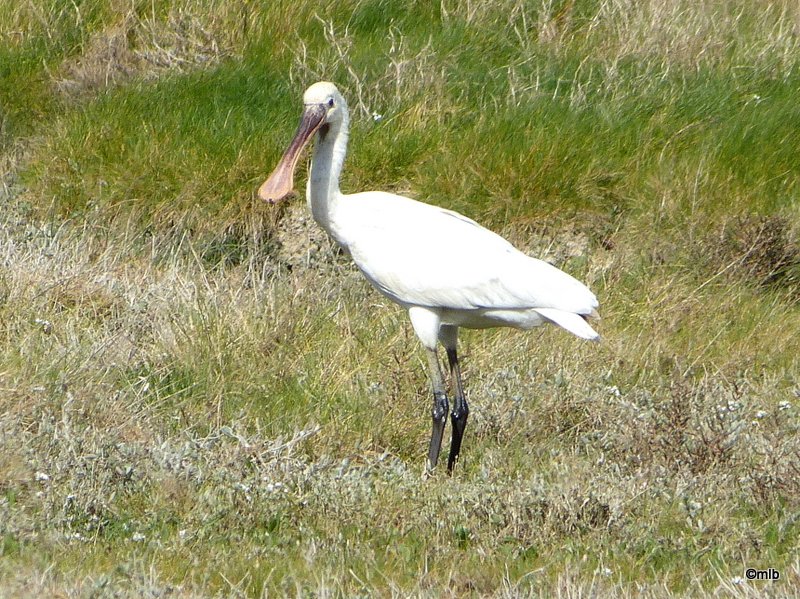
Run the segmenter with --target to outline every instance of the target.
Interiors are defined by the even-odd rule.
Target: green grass
[[[792,596],[798,586],[800,327],[800,108],[800,13],[792,2],[557,1],[276,3],[187,0],[75,3],[0,0],[0,575],[2,596],[266,596],[283,595],[504,596]],[[272,209],[254,194],[295,130],[304,86],[320,79],[335,80],[350,102],[353,119],[343,190],[388,189],[463,212],[586,281],[601,299],[603,344],[585,344],[557,330],[463,332],[461,355],[472,409],[462,462],[453,476],[422,477],[430,422],[426,366],[404,313],[378,295],[310,221],[302,202]],[[779,569],[776,583],[743,580],[746,567]]]

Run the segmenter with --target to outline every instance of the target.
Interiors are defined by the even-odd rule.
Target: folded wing
[[[348,223],[348,233],[342,237],[356,241],[347,248],[358,266],[369,280],[384,294],[403,304],[467,310],[482,309],[544,309],[542,316],[559,324],[560,312],[582,315],[592,314],[599,303],[587,287],[569,275],[547,263],[523,254],[503,238],[458,213],[388,193],[369,192],[342,197],[339,210],[347,211],[346,217],[337,220]]]

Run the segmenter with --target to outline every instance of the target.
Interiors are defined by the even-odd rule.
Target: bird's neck
[[[329,129],[320,131],[317,135],[307,189],[307,198],[313,217],[318,224],[330,234],[336,237],[333,227],[333,214],[338,199],[341,194],[339,188],[339,180],[347,148],[348,128],[348,120],[346,116],[337,126],[327,125]]]

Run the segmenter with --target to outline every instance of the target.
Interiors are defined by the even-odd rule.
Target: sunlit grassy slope
[[[793,1],[572,0],[286,2],[0,0],[0,596],[274,596],[287,595],[796,596],[800,581],[800,361],[800,10]],[[585,344],[559,330],[466,332],[462,350],[472,411],[463,458],[454,476],[421,477],[429,426],[428,381],[405,314],[374,292],[311,222],[300,199],[288,208],[263,206],[253,195],[295,130],[303,88],[320,78],[335,81],[350,101],[353,122],[343,190],[390,189],[463,212],[586,281],[601,299],[603,344]],[[747,581],[747,567],[778,569],[779,581]]]

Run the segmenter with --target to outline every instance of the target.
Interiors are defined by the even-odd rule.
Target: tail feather
[[[583,315],[573,313],[551,308],[536,308],[536,312],[549,321],[563,328],[581,338],[594,341],[599,340],[600,336],[587,322]]]

